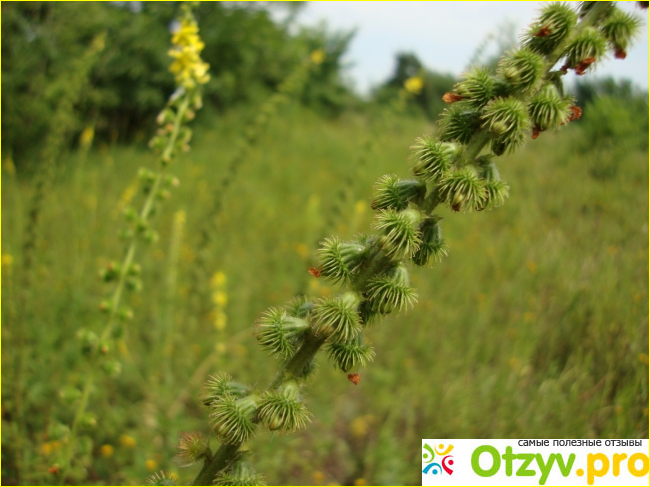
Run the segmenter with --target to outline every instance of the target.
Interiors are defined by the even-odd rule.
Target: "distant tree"
[[[397,53],[395,67],[391,76],[387,81],[374,90],[372,97],[375,102],[382,104],[388,103],[396,98],[400,89],[403,89],[406,81],[413,78],[418,77],[422,80],[422,86],[418,93],[413,93],[408,103],[408,110],[414,113],[422,113],[431,119],[435,119],[445,106],[442,97],[446,92],[451,90],[455,82],[455,78],[449,74],[443,74],[426,69],[417,56],[412,53]]]
[[[90,82],[75,107],[76,131],[70,135],[70,144],[86,125],[95,126],[95,137],[112,142],[145,141],[154,128],[151,121],[174,89],[173,76],[168,70],[167,47],[178,2],[139,2],[137,9],[129,2],[2,2],[2,102],[2,145],[3,157],[10,150],[18,167],[25,160],[37,160],[39,144],[49,129],[57,101],[58,86],[65,82],[74,60],[81,55],[97,32],[106,31],[106,47],[91,71]],[[324,29],[304,30],[297,35],[290,33],[290,25],[299,7],[292,6],[284,23],[274,21],[269,9],[280,8],[271,2],[202,2],[195,13],[201,20],[201,35],[205,43],[204,58],[210,65],[211,80],[205,88],[204,103],[222,111],[242,103],[256,103],[265,97],[316,48],[324,48],[327,55],[322,67],[313,77],[301,100],[328,114],[335,114],[351,101],[352,94],[343,81],[341,58],[348,47],[352,34],[328,33]],[[204,110],[198,121],[207,120],[211,110]]]

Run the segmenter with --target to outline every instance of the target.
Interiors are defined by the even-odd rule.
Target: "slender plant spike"
[[[455,212],[472,212],[502,205],[508,196],[508,186],[501,178],[495,162],[498,156],[518,149],[528,136],[534,139],[547,130],[554,130],[579,117],[581,112],[564,93],[561,79],[571,71],[580,76],[590,70],[609,52],[622,59],[642,22],[637,17],[621,12],[613,2],[583,2],[576,10],[562,3],[548,3],[523,36],[519,47],[503,56],[494,74],[478,67],[468,70],[444,100],[451,105],[442,113],[438,135],[418,138],[412,149],[412,178],[403,180],[391,175],[378,179],[371,207],[377,212],[372,227],[375,232],[346,242],[334,236],[323,240],[316,265],[309,273],[344,287],[340,295],[319,299],[299,297],[282,306],[269,308],[257,322],[256,336],[262,348],[279,357],[278,373],[265,390],[258,390],[237,382],[223,373],[212,377],[206,385],[202,399],[209,412],[212,433],[222,444],[213,454],[206,439],[196,432],[182,436],[178,455],[185,464],[202,460],[204,465],[192,485],[264,485],[264,480],[251,465],[251,453],[241,448],[260,426],[271,431],[291,432],[305,427],[311,418],[302,393],[307,378],[313,374],[315,355],[322,347],[336,368],[346,373],[355,385],[361,380],[357,370],[371,362],[375,352],[363,336],[366,328],[387,314],[406,311],[418,298],[409,281],[409,264],[424,266],[441,259],[447,252],[440,225],[442,218],[434,211],[443,204]],[[155,485],[168,485],[176,480],[166,474],[158,474],[148,480]],[[111,273],[126,277],[131,261]],[[96,340],[86,337],[92,351]]]
[[[209,81],[208,65],[201,60],[200,53],[204,46],[198,34],[198,27],[189,5],[184,4],[180,18],[180,26],[172,38],[172,48],[168,53],[174,60],[170,67],[178,87],[157,119],[160,128],[150,144],[159,154],[160,169],[156,171],[144,168],[138,172],[141,188],[146,197],[139,212],[127,207],[124,214],[128,227],[120,233],[126,243],[123,259],[119,262],[111,262],[99,274],[104,282],[115,284],[111,296],[100,303],[100,310],[107,315],[105,326],[99,333],[85,329],[80,329],[77,335],[82,351],[88,362],[85,381],[82,390],[76,394],[76,409],[61,462],[59,478],[61,483],[65,482],[79,443],[77,436],[80,428],[96,421],[91,413],[86,412],[95,375],[102,371],[112,376],[119,375],[121,368],[121,363],[112,357],[113,341],[120,336],[123,323],[133,316],[132,310],[120,305],[124,291],[136,292],[141,290],[140,265],[135,262],[136,249],[140,243],[153,243],[157,238],[157,232],[153,229],[150,221],[158,204],[170,197],[169,189],[179,184],[177,179],[166,173],[167,166],[182,152],[188,150],[192,134],[187,124],[201,106],[201,86]],[[175,478],[164,474],[158,474],[150,479],[153,485],[169,485]]]

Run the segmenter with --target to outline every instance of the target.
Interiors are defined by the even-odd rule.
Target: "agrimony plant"
[[[441,115],[439,135],[419,137],[412,149],[412,179],[404,180],[388,175],[377,181],[372,205],[376,213],[371,233],[344,242],[334,237],[325,240],[318,253],[319,265],[309,270],[312,275],[340,283],[344,291],[337,296],[318,299],[300,297],[264,313],[257,326],[257,338],[263,348],[278,357],[279,368],[270,385],[262,391],[240,383],[223,374],[209,380],[203,402],[208,407],[212,432],[222,444],[214,454],[207,447],[192,456],[180,444],[185,460],[204,463],[193,485],[251,485],[263,482],[250,463],[249,453],[240,450],[260,425],[272,431],[290,432],[305,426],[310,417],[301,392],[314,369],[314,356],[323,347],[335,367],[344,372],[355,385],[361,380],[357,370],[371,361],[375,352],[364,338],[364,329],[391,313],[411,308],[417,296],[409,280],[408,265],[424,266],[443,257],[447,251],[436,209],[443,204],[455,212],[480,211],[503,204],[508,195],[508,185],[500,178],[495,159],[520,147],[528,136],[535,138],[546,130],[555,129],[578,117],[580,111],[563,91],[562,77],[573,70],[578,76],[588,71],[610,51],[618,52],[628,46],[641,23],[636,17],[621,13],[613,2],[583,2],[576,10],[562,3],[548,3],[524,36],[517,50],[504,55],[495,73],[472,68],[444,99],[451,106]]]
[[[201,86],[209,81],[208,66],[199,56],[204,46],[198,33],[198,26],[189,4],[183,4],[181,10],[178,27],[172,38],[172,47],[168,54],[174,59],[169,69],[174,75],[178,87],[157,119],[159,129],[149,145],[158,152],[159,169],[155,170],[143,168],[138,172],[140,188],[145,196],[139,211],[129,206],[123,211],[127,226],[119,233],[125,242],[125,249],[121,261],[110,262],[100,273],[102,280],[113,285],[113,289],[108,298],[102,301],[99,307],[107,316],[105,325],[99,333],[88,329],[80,329],[77,334],[82,352],[88,362],[87,371],[82,390],[67,391],[77,405],[59,469],[61,483],[65,482],[73,457],[78,457],[79,444],[88,443],[89,439],[78,438],[80,427],[94,425],[97,421],[92,414],[86,411],[95,376],[101,371],[112,376],[119,374],[122,365],[111,355],[115,340],[120,338],[124,322],[133,316],[132,311],[121,304],[125,291],[136,292],[141,289],[140,266],[135,260],[136,250],[141,243],[153,243],[158,237],[150,221],[158,205],[169,197],[171,188],[178,185],[178,180],[167,172],[167,168],[180,153],[188,150],[192,134],[188,124],[202,104],[201,97]],[[170,480],[163,475],[165,481]]]

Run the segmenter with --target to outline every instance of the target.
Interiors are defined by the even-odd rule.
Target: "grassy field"
[[[258,435],[250,445],[256,465],[270,485],[351,484],[420,484],[420,438],[648,438],[648,153],[635,150],[606,154],[579,152],[580,126],[570,126],[558,134],[544,133],[523,150],[499,162],[502,177],[510,184],[510,198],[503,207],[469,215],[443,210],[443,231],[450,247],[449,257],[435,267],[414,269],[412,276],[420,298],[415,309],[379,323],[370,332],[377,356],[356,387],[320,356],[319,371],[306,390],[314,421],[306,430],[291,436]],[[337,289],[307,273],[319,240],[333,233],[345,238],[367,230],[373,214],[369,207],[373,183],[386,172],[407,178],[409,149],[416,137],[436,129],[431,123],[411,118],[374,119],[352,114],[330,122],[298,107],[288,107],[251,152],[224,197],[223,211],[216,216],[209,210],[247,118],[239,112],[229,114],[198,131],[192,150],[170,169],[182,182],[155,217],[160,239],[149,248],[141,247],[135,260],[142,265],[143,291],[127,296],[134,313],[118,343],[123,372],[116,379],[105,375],[96,381],[89,408],[98,423],[84,430],[85,452],[77,458],[87,469],[74,472],[88,484],[140,484],[153,470],[175,470],[188,482],[198,467],[180,468],[172,461],[179,432],[208,429],[207,412],[200,406],[199,392],[208,375],[221,370],[263,389],[273,377],[276,362],[261,351],[252,336],[253,323],[268,306],[284,304],[299,292],[319,297]],[[2,173],[2,325],[3,477],[10,479],[12,418],[4,417],[5,404],[11,404],[16,333],[24,332],[27,473],[26,482],[47,484],[53,481],[48,471],[63,446],[50,432],[57,421],[69,425],[74,410],[61,397],[61,391],[80,384],[85,363],[75,338],[78,328],[100,330],[105,319],[97,306],[110,290],[98,277],[98,270],[122,255],[117,232],[123,225],[122,211],[132,197],[135,207],[142,196],[134,193],[137,169],[154,163],[151,153],[141,148],[99,147],[88,154],[72,153],[63,160],[46,198],[39,226],[32,288],[20,289],[21,246],[32,182]],[[327,225],[342,188],[346,193],[342,215]],[[215,236],[202,252],[197,247],[204,229]],[[20,298],[26,301],[25,317],[15,315]],[[219,312],[227,316],[226,328],[214,324]]]

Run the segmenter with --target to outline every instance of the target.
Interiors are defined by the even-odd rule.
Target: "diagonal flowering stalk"
[[[456,212],[471,212],[501,205],[508,194],[508,187],[500,178],[494,159],[519,147],[528,135],[535,137],[545,130],[556,129],[576,118],[579,111],[563,92],[561,78],[571,70],[580,76],[603,58],[607,48],[616,52],[626,48],[638,29],[640,19],[619,11],[613,2],[584,2],[576,11],[565,4],[553,3],[545,5],[538,20],[532,24],[517,50],[504,56],[494,74],[482,69],[471,69],[444,99],[452,105],[442,114],[439,135],[419,138],[412,149],[412,180],[401,180],[393,176],[383,176],[376,185],[373,206],[377,213],[373,225],[374,233],[346,242],[331,238],[325,240],[319,253],[319,266],[310,270],[312,275],[342,283],[345,289],[339,296],[317,300],[297,298],[281,308],[272,308],[264,314],[258,326],[257,337],[263,348],[278,356],[280,363],[278,372],[266,391],[260,392],[222,375],[209,382],[204,402],[209,407],[213,432],[223,443],[213,455],[204,450],[191,461],[204,460],[204,465],[193,485],[251,485],[262,480],[253,470],[247,455],[239,449],[261,423],[270,429],[289,432],[304,426],[310,418],[299,391],[314,370],[314,355],[324,347],[335,367],[349,374],[347,378],[357,385],[361,377],[355,372],[373,359],[374,352],[364,338],[364,329],[385,315],[413,306],[416,295],[409,282],[408,264],[424,266],[443,257],[447,252],[440,225],[441,217],[433,213],[439,205],[446,205]]]
[[[88,370],[82,391],[76,391],[75,397],[78,401],[67,444],[61,460],[60,481],[64,483],[75,451],[78,431],[81,425],[96,424],[96,419],[86,411],[95,375],[100,369],[112,376],[119,374],[122,365],[111,357],[112,341],[121,336],[121,322],[133,316],[132,310],[120,305],[124,291],[137,291],[141,288],[140,265],[135,262],[136,249],[141,242],[151,243],[157,239],[157,235],[150,222],[157,204],[170,197],[169,188],[178,184],[177,178],[167,174],[167,167],[180,152],[189,150],[192,133],[187,124],[194,116],[195,111],[201,107],[201,86],[209,81],[208,65],[201,60],[200,53],[204,46],[198,34],[198,27],[189,5],[183,4],[179,28],[172,36],[172,48],[168,53],[174,60],[170,67],[178,87],[157,119],[160,128],[150,144],[159,154],[160,169],[156,171],[142,168],[139,172],[140,185],[146,197],[139,212],[127,207],[124,213],[128,225],[120,234],[127,243],[123,258],[120,262],[111,262],[100,274],[102,281],[115,283],[109,298],[101,302],[100,310],[107,314],[107,321],[99,334],[87,329],[80,329],[77,334],[83,354],[88,361]]]

